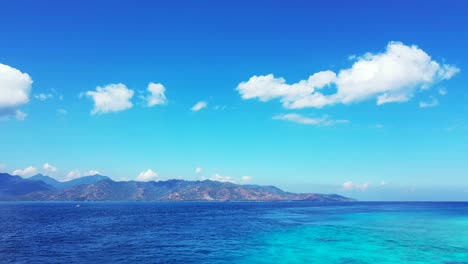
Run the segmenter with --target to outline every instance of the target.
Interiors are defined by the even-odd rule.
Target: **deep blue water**
[[[303,202],[242,203],[227,203],[187,202],[177,203],[153,202],[94,202],[68,203],[2,202],[0,206],[0,263],[438,263],[451,264],[468,263],[468,203],[338,203],[322,204]]]

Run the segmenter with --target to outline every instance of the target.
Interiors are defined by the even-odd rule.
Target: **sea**
[[[183,263],[431,263],[454,264],[468,263],[468,202],[356,202],[334,203],[292,202],[0,202],[0,263]]]

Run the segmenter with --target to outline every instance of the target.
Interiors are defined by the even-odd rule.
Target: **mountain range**
[[[108,176],[97,175],[87,176],[64,182],[58,181],[51,177],[39,174],[28,178],[24,178],[6,173],[0,173],[0,200],[39,201],[305,201],[328,202],[338,202],[353,201],[353,199],[335,194],[299,193],[287,192],[273,186],[245,185],[208,180],[198,181],[175,180],[143,182],[135,181],[113,181]]]

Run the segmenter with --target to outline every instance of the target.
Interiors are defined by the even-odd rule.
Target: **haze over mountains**
[[[113,181],[109,177],[100,175],[87,176],[64,182],[60,182],[51,177],[39,174],[26,179],[6,173],[0,173],[0,200],[41,201],[286,201],[290,200],[301,201],[334,202],[353,201],[353,199],[335,194],[297,193],[290,193],[273,186],[245,185],[207,180],[201,181],[194,181],[176,180],[141,182],[137,181]]]

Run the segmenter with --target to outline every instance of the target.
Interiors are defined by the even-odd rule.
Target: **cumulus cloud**
[[[202,168],[198,167],[196,169],[195,167],[195,172],[196,174],[200,174],[202,172]]]
[[[95,91],[88,91],[84,94],[91,98],[94,102],[94,109],[90,112],[94,115],[95,114],[101,114],[113,112],[117,112],[125,110],[131,108],[133,105],[131,101],[134,94],[133,90],[129,89],[122,83],[117,84],[109,84],[103,87],[98,86]]]
[[[417,90],[423,90],[438,82],[449,79],[459,72],[458,68],[452,65],[438,63],[434,60],[424,51],[415,45],[407,46],[400,42],[389,42],[385,52],[373,54],[369,53],[356,58],[351,68],[341,70],[337,73],[329,70],[315,73],[305,80],[301,80],[295,83],[288,84],[284,78],[278,78],[271,74],[251,77],[248,81],[242,82],[237,86],[237,90],[243,99],[257,99],[264,102],[274,99],[279,99],[285,108],[296,109],[310,107],[320,108],[328,105],[353,103],[371,99],[375,99],[378,105],[397,102],[407,102]],[[334,89],[335,93],[326,93],[322,91],[328,87]]]
[[[424,108],[434,107],[439,105],[439,100],[438,102],[437,98],[431,97],[433,98],[429,98],[431,99],[427,101],[422,101],[419,103],[419,107]]]
[[[275,120],[282,120],[296,123],[308,125],[325,126],[329,126],[337,124],[347,123],[350,121],[346,120],[332,120],[330,119],[326,116],[319,118],[313,118],[294,113],[288,113],[290,114],[285,114],[277,115],[272,118]]]
[[[151,181],[156,180],[156,179],[158,176],[158,174],[151,169],[147,169],[149,170],[143,171],[136,177],[137,182],[138,181]]]
[[[147,106],[152,107],[152,106],[166,104],[167,100],[165,94],[165,88],[162,84],[150,82],[147,88],[147,89],[149,93],[144,99],[146,100]]]
[[[351,181],[347,181],[342,184],[342,190],[347,191],[357,190],[360,191],[366,191],[369,187],[370,185],[367,183],[363,183],[361,184],[355,183]]]
[[[0,64],[0,116],[8,116],[15,115],[19,110],[18,108],[23,105],[28,103],[32,84],[33,82],[29,75],[27,73],[23,73],[19,70],[4,64]]]
[[[86,172],[82,172],[78,170],[73,170],[69,172],[66,177],[65,180],[71,180],[82,177],[87,176],[91,176],[93,175],[100,174],[100,172],[96,170],[91,170]]]
[[[38,170],[34,167],[32,166],[30,166],[23,169],[18,169],[13,171],[12,174],[15,175],[26,177],[30,177],[35,175],[38,174]]]
[[[43,164],[43,170],[47,173],[53,173],[57,171],[57,168],[54,166],[48,163],[44,163],[46,164]]]
[[[196,103],[191,109],[191,110],[195,112],[198,111],[199,111],[207,107],[207,103],[204,101],[200,101]]]

